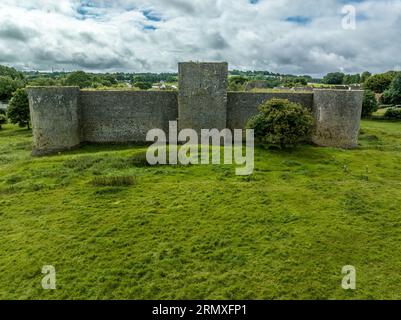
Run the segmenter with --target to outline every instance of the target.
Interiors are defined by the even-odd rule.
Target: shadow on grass
[[[262,146],[257,146],[255,151],[255,155],[260,156],[268,157],[270,155],[277,157],[281,157],[287,159],[291,159],[295,161],[321,162],[332,158],[333,148],[327,148],[321,147],[311,144],[307,144],[298,146],[292,149],[267,149]]]
[[[20,137],[28,137],[32,136],[32,131],[30,128],[29,130],[26,128],[19,128],[18,126],[8,125],[3,125],[1,130],[0,131],[0,138]]]

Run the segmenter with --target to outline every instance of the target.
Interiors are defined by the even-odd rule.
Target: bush
[[[21,127],[26,127],[30,128],[30,121],[29,102],[27,93],[25,89],[18,89],[13,95],[13,96],[9,103],[7,116],[11,123],[17,124]]]
[[[378,106],[376,98],[374,92],[370,90],[365,90],[364,94],[362,112],[362,117],[364,118],[369,117],[375,112],[378,110]]]
[[[0,129],[2,129],[2,125],[6,124],[7,123],[7,119],[5,115],[4,114],[0,114]]]
[[[260,142],[265,143],[283,148],[293,147],[301,143],[310,141],[311,136],[314,128],[314,119],[308,110],[298,104],[292,103],[287,100],[281,99],[272,99],[259,106],[260,113],[248,121],[247,128],[255,130],[255,136]]]
[[[395,107],[387,109],[387,110],[384,115],[386,119],[393,120],[401,120],[401,108],[393,108]]]

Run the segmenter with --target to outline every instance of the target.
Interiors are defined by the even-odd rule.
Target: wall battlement
[[[33,154],[40,155],[52,153],[77,147],[83,142],[104,143],[135,142],[146,142],[146,135],[149,130],[157,128],[168,132],[169,122],[178,120],[179,129],[191,128],[196,130],[205,129],[244,129],[247,120],[258,113],[257,107],[265,101],[274,98],[283,98],[300,104],[311,110],[317,121],[317,129],[313,140],[317,145],[347,148],[353,148],[357,146],[362,107],[363,91],[327,90],[315,90],[309,93],[267,93],[227,92],[227,83],[228,67],[227,63],[189,63],[179,63],[179,92],[165,91],[92,91],[80,90],[76,87],[29,87],[28,91],[33,133],[34,147]]]

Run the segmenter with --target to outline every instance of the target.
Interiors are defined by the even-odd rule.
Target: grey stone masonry
[[[292,92],[288,93],[284,92],[261,93],[245,92],[228,92],[227,128],[232,130],[237,129],[244,129],[248,120],[259,113],[258,107],[264,102],[274,98],[283,99],[287,99],[292,102],[300,104],[312,112],[313,104],[313,93],[304,93]]]
[[[177,113],[177,92],[169,91],[88,91],[82,90],[79,96],[81,131],[81,139],[86,142],[107,143],[144,142],[148,131],[155,128],[162,129],[168,134],[169,128],[169,121],[176,121],[178,116]]]
[[[152,129],[162,129],[168,135],[169,122],[178,120],[179,129],[195,129],[199,134],[201,129],[244,129],[249,118],[259,113],[258,106],[264,102],[273,98],[282,98],[303,105],[315,116],[317,127],[312,141],[320,146],[347,148],[357,148],[362,108],[363,90],[345,90],[321,89],[310,92],[270,92],[262,93],[240,92],[227,92],[228,72],[228,63],[179,63],[179,92],[171,91],[140,91],[124,90],[96,91],[80,90],[76,87],[29,87],[28,91],[33,135],[33,155],[42,155],[70,149],[79,146],[81,142],[107,143],[146,142],[147,132]]]
[[[360,128],[360,124],[362,109],[363,95],[363,91],[339,90],[314,90],[314,110],[317,126],[313,141],[316,145],[331,147],[337,147],[346,149],[350,148],[354,148],[358,146],[358,139]]]
[[[30,112],[33,131],[33,138],[34,146],[33,155],[40,155],[52,153],[64,150],[68,150],[78,146],[81,141],[80,136],[79,119],[78,96],[80,91],[78,87],[32,87],[27,89],[29,97]]]
[[[203,63],[188,62],[179,64],[179,94],[178,99],[179,129],[186,129],[190,128],[200,132],[201,129],[225,129],[227,125],[227,95],[228,67],[228,63]]]

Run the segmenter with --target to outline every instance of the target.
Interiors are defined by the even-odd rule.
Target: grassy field
[[[364,121],[359,150],[350,151],[304,146],[292,152],[267,151],[262,148],[256,149],[256,173],[249,178],[235,176],[233,166],[138,167],[131,158],[146,148],[138,146],[102,146],[88,145],[77,151],[41,158],[31,158],[31,132],[7,125],[0,133],[0,299],[319,299],[401,299],[401,123]],[[343,265],[354,265],[357,270],[357,291],[344,291],[341,287]],[[57,290],[47,291],[41,287],[43,265],[54,265],[57,271]]]

